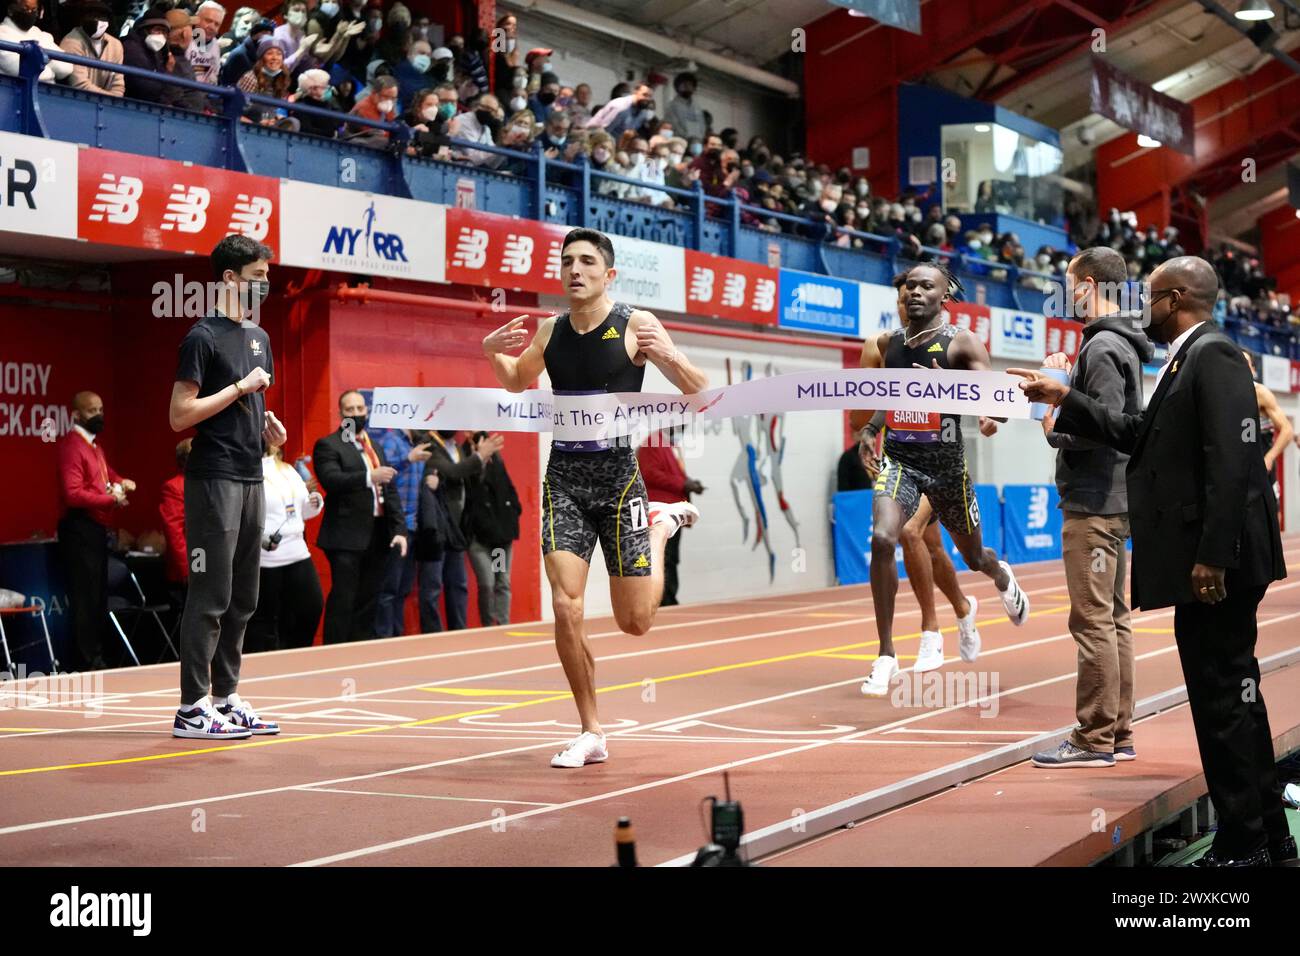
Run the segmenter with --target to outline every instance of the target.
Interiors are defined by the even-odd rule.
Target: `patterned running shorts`
[[[928,498],[934,513],[950,533],[970,534],[979,528],[980,522],[978,503],[973,491],[963,450],[959,448],[924,449],[913,446],[900,451],[886,443],[884,464],[874,486],[874,492],[896,500],[902,509],[904,524],[916,513],[922,495]]]
[[[615,577],[648,576],[651,572],[648,499],[635,452],[629,448],[597,452],[563,452],[552,449],[542,489],[542,547],[544,555],[556,551],[570,552],[590,563],[595,544],[599,541],[609,575]]]

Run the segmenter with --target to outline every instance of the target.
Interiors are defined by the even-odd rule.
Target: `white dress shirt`
[[[1179,351],[1188,338],[1203,322],[1199,322],[1186,330],[1181,334],[1169,345],[1168,358],[1165,364],[1161,366],[1156,375],[1155,387],[1158,388],[1164,375],[1178,354]]]

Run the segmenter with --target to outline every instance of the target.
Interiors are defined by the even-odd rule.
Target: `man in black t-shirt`
[[[216,245],[210,257],[217,282],[221,284],[218,309],[193,325],[181,343],[169,414],[172,430],[197,429],[185,473],[185,531],[191,570],[188,595],[180,630],[181,668],[181,705],[172,728],[174,737],[228,739],[280,732],[276,724],[262,720],[237,693],[245,627],[257,604],[264,509],[262,460],[263,442],[281,446],[287,438],[283,426],[265,406],[264,391],[272,382],[273,366],[269,337],[259,328],[260,305],[269,292],[268,266],[273,250],[244,236],[232,233]]]

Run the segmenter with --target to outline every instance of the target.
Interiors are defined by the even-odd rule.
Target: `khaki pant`
[[[1135,669],[1130,615],[1125,593],[1127,555],[1125,545],[1129,532],[1128,515],[1095,515],[1066,511],[1063,526],[1063,556],[1071,605],[1069,628],[1078,648],[1077,665],[1076,707],[1078,724],[1070,738],[1074,745],[1087,750],[1106,753],[1133,745],[1131,726],[1133,710]]]

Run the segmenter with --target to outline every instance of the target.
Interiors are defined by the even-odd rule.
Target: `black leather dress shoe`
[[[1269,853],[1273,866],[1300,866],[1300,854],[1297,849],[1297,842],[1294,836],[1289,836],[1279,844],[1270,844]]]
[[[1255,867],[1267,867],[1272,864],[1268,848],[1262,848],[1254,853],[1239,859],[1226,859],[1217,855],[1213,849],[1189,865],[1198,868]]]

